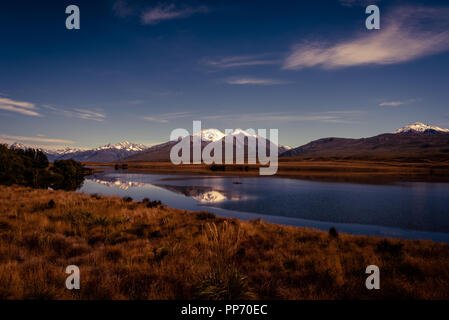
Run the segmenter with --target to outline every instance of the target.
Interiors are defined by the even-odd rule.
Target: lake
[[[79,191],[91,194],[114,195],[122,197],[129,196],[136,200],[147,198],[158,200],[171,207],[194,211],[207,210],[222,216],[233,217],[246,220],[258,218],[268,222],[327,230],[334,226],[338,231],[346,233],[398,237],[409,239],[430,239],[438,241],[449,242],[449,183],[412,182],[380,185],[322,182],[276,177],[193,176],[158,174],[129,173],[125,171],[107,171],[102,173],[88,176]]]

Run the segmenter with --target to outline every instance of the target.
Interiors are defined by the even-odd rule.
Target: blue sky
[[[418,121],[449,128],[449,4],[445,1],[374,1],[380,8],[381,30],[366,30],[365,0],[305,1],[105,1],[18,1],[0,4],[0,140],[43,146],[90,147],[127,140],[148,145],[167,141],[172,130],[178,128],[192,129],[192,120],[203,120],[203,127],[220,129],[233,128],[279,128],[279,143],[296,146],[327,136],[364,137],[394,130],[407,124]],[[81,15],[81,30],[65,29],[65,7],[71,4],[79,5]]]

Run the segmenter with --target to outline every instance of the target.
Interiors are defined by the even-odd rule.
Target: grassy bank
[[[128,199],[84,195],[71,192],[0,186],[0,299],[263,299],[357,299],[388,298],[449,299],[449,245],[425,241],[406,241],[330,233],[265,223],[259,220],[247,222],[217,217],[207,212],[190,212],[174,209],[149,201],[137,203]],[[81,273],[81,289],[69,291],[65,287],[65,267],[73,264],[79,266]],[[381,289],[368,291],[365,287],[365,267],[372,264],[380,267]]]

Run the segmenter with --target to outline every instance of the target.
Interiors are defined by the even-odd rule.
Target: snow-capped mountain
[[[41,149],[42,151],[48,155],[55,156],[55,157],[62,156],[68,154],[73,154],[73,153],[85,151],[87,149],[65,147],[67,148],[53,149]]]
[[[343,138],[331,137],[318,139],[283,153],[282,157],[295,156],[318,157],[354,157],[358,159],[366,157],[389,158],[396,156],[411,158],[417,158],[446,159],[449,152],[449,129],[444,129],[418,122],[406,126],[397,130],[393,133],[385,133],[370,137],[357,139],[351,138]]]
[[[125,159],[127,161],[170,161],[170,151],[173,146],[179,142],[175,141],[169,141],[164,143],[151,147],[142,152],[140,152]],[[249,152],[248,151],[248,138],[253,138],[256,142],[260,139],[265,140],[261,142],[269,146],[269,149],[278,147],[278,153],[280,154],[291,149],[289,146],[277,145],[267,139],[260,137],[256,134],[252,134],[242,129],[236,129],[229,133],[228,136],[235,138],[235,144],[236,150],[245,150],[245,158]],[[182,140],[190,140],[191,144],[195,141],[200,141],[202,148],[212,143],[215,144],[219,144],[223,142],[227,136],[225,133],[217,129],[204,129],[199,132],[185,137]],[[257,148],[257,143],[255,144],[254,148]],[[256,154],[255,150],[251,150],[255,154]]]
[[[244,130],[240,129],[234,129],[231,133],[227,135],[221,131],[217,129],[204,129],[190,137],[196,138],[201,136],[202,142],[216,142],[220,141],[228,136],[235,137],[237,142],[237,146],[243,142],[245,138],[263,139],[256,134],[252,134]],[[291,147],[279,145],[280,148],[285,148],[286,151]],[[185,137],[185,139],[189,137]]]
[[[116,161],[147,149],[148,147],[142,144],[135,144],[128,141],[124,141],[116,144],[109,144],[95,148],[89,149],[72,148],[54,149],[38,148],[45,153],[50,161],[68,159],[73,159],[78,161],[95,162],[109,162]],[[17,142],[10,145],[13,147],[23,149],[31,147]]]
[[[95,148],[66,153],[58,156],[52,160],[69,159],[73,159],[78,161],[93,162],[109,162],[118,161],[122,159],[145,150],[149,148],[144,145],[140,144],[135,144],[128,141],[124,141],[116,144],[109,144]]]
[[[57,156],[61,156],[65,154],[68,154],[78,152],[85,150],[86,149],[74,148],[68,148],[70,147],[56,149],[44,148],[36,147],[17,142],[14,142],[14,143],[10,145],[10,148],[20,149],[24,149],[31,148],[38,149],[42,151],[48,156],[48,155]]]
[[[217,129],[204,129],[197,133],[193,134],[192,137],[197,137],[201,136],[202,140],[205,141],[211,142],[218,141],[226,136],[225,135],[224,133]]]
[[[27,146],[21,143],[15,142],[9,146],[10,148],[19,149],[26,149],[27,147]]]
[[[200,139],[203,147],[209,143],[216,144],[220,144],[225,141],[226,141],[226,137],[231,136],[235,142],[234,144],[237,150],[248,150],[248,146],[252,147],[251,151],[256,155],[257,146],[257,142],[261,140],[261,143],[269,146],[269,148],[275,147],[277,146],[279,154],[286,151],[290,149],[290,147],[275,144],[268,139],[260,137],[256,134],[240,129],[236,129],[227,135],[221,131],[217,129],[203,129],[198,133],[182,138],[184,139],[189,139],[193,142],[196,139]],[[253,139],[253,144],[249,143],[250,139]]]
[[[148,148],[148,147],[142,144],[135,144],[128,141],[124,141],[116,144],[109,144],[93,149],[96,150],[101,150],[114,149],[127,151],[132,152],[137,152],[142,151]]]
[[[449,129],[446,129],[435,126],[427,125],[423,123],[419,122],[417,122],[403,127],[399,129],[394,132],[395,134],[400,133],[418,133],[433,132],[437,132],[448,133]]]
[[[232,136],[236,138],[237,146],[238,147],[244,147],[243,145],[239,146],[239,142],[241,145],[242,138],[246,137],[256,139],[256,140],[263,139],[262,144],[266,143],[266,144],[272,146],[270,145],[276,146],[273,142],[268,139],[263,138],[256,134],[251,134],[244,130],[240,129],[235,129],[231,134]],[[292,149],[290,148],[292,147],[279,144],[277,145],[278,149],[278,153],[280,154],[286,151]],[[268,130],[267,133],[268,135]]]

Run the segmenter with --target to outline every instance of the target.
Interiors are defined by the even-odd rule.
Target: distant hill
[[[330,137],[316,140],[302,146],[284,152],[280,157],[364,157],[368,156],[379,157],[395,155],[400,155],[416,157],[431,155],[436,157],[445,158],[449,158],[449,129],[444,129],[419,123],[415,123],[397,130],[393,133],[385,133],[373,137],[356,139]]]

